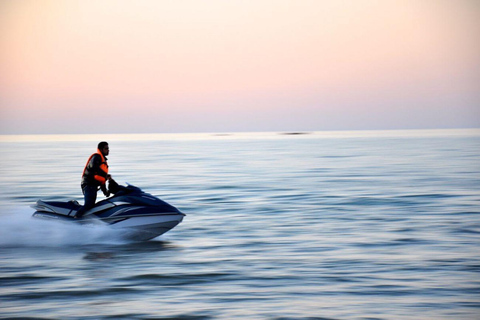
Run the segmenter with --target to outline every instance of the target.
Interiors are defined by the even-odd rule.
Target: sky
[[[137,0],[0,0],[0,134],[159,133],[355,130],[480,128],[480,1],[473,0]]]

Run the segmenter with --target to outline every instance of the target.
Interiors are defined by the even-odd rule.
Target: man
[[[107,142],[99,142],[97,152],[91,155],[87,162],[82,175],[81,187],[84,195],[84,205],[79,209],[74,217],[78,219],[82,217],[86,211],[94,207],[99,187],[107,198],[110,194],[106,187],[106,181],[111,179],[111,177],[108,173],[107,155],[109,155],[109,146]]]

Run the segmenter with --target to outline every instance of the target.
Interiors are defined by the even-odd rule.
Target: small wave
[[[133,283],[137,285],[155,284],[156,285],[172,285],[176,286],[183,285],[189,285],[205,283],[214,283],[220,281],[235,278],[239,275],[229,273],[225,273],[219,272],[217,273],[210,273],[190,274],[186,273],[170,274],[148,274],[136,275],[131,277],[127,277],[119,280],[123,280],[130,285]]]
[[[434,199],[434,200],[438,199],[442,199],[459,197],[459,196],[454,194],[440,193],[423,193],[421,194],[410,194],[404,195],[397,197],[400,199]]]
[[[56,320],[56,318],[52,318],[40,317],[42,318],[36,317],[10,317],[6,318],[0,318],[0,319],[17,320]]]
[[[128,287],[109,287],[95,290],[89,289],[90,288],[84,289],[58,290],[45,290],[43,291],[39,290],[35,292],[29,292],[11,293],[8,298],[6,297],[1,297],[7,300],[11,299],[12,300],[18,299],[25,300],[36,300],[44,298],[45,296],[49,296],[49,299],[63,299],[67,300],[69,299],[88,298],[93,297],[115,295],[115,296],[124,294],[135,293],[141,290],[139,289]]]
[[[42,276],[30,275],[26,274],[28,275],[14,276],[2,276],[0,277],[0,281],[4,287],[11,286],[15,286],[28,285],[45,282],[49,282],[61,280],[63,278],[56,277]]]

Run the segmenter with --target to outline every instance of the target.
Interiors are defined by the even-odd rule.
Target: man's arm
[[[89,165],[89,169],[93,172],[96,173],[100,171],[101,159],[100,155],[96,154],[91,158]]]
[[[89,166],[94,174],[95,174],[99,173],[103,171],[100,167],[102,163],[102,159],[100,155],[96,154],[95,154],[90,161]],[[106,183],[101,183],[100,186],[100,188],[105,196],[107,197],[111,195],[110,194],[107,189],[106,187]],[[109,176],[111,175],[107,174],[107,180],[111,177]]]
[[[110,196],[110,191],[109,193],[106,187],[106,183],[103,184],[102,185],[101,183],[100,188],[105,196],[108,197]]]

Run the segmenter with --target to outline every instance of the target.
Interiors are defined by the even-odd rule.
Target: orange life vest
[[[85,176],[86,170],[87,172],[87,167],[91,160],[93,156],[97,155],[96,154],[100,155],[102,161],[99,170],[95,172],[92,172],[93,176],[93,178],[97,181],[102,184],[105,184],[107,178],[108,172],[108,165],[104,156],[100,151],[101,150],[97,149],[97,152],[91,155],[88,160],[82,174],[82,177]]]

